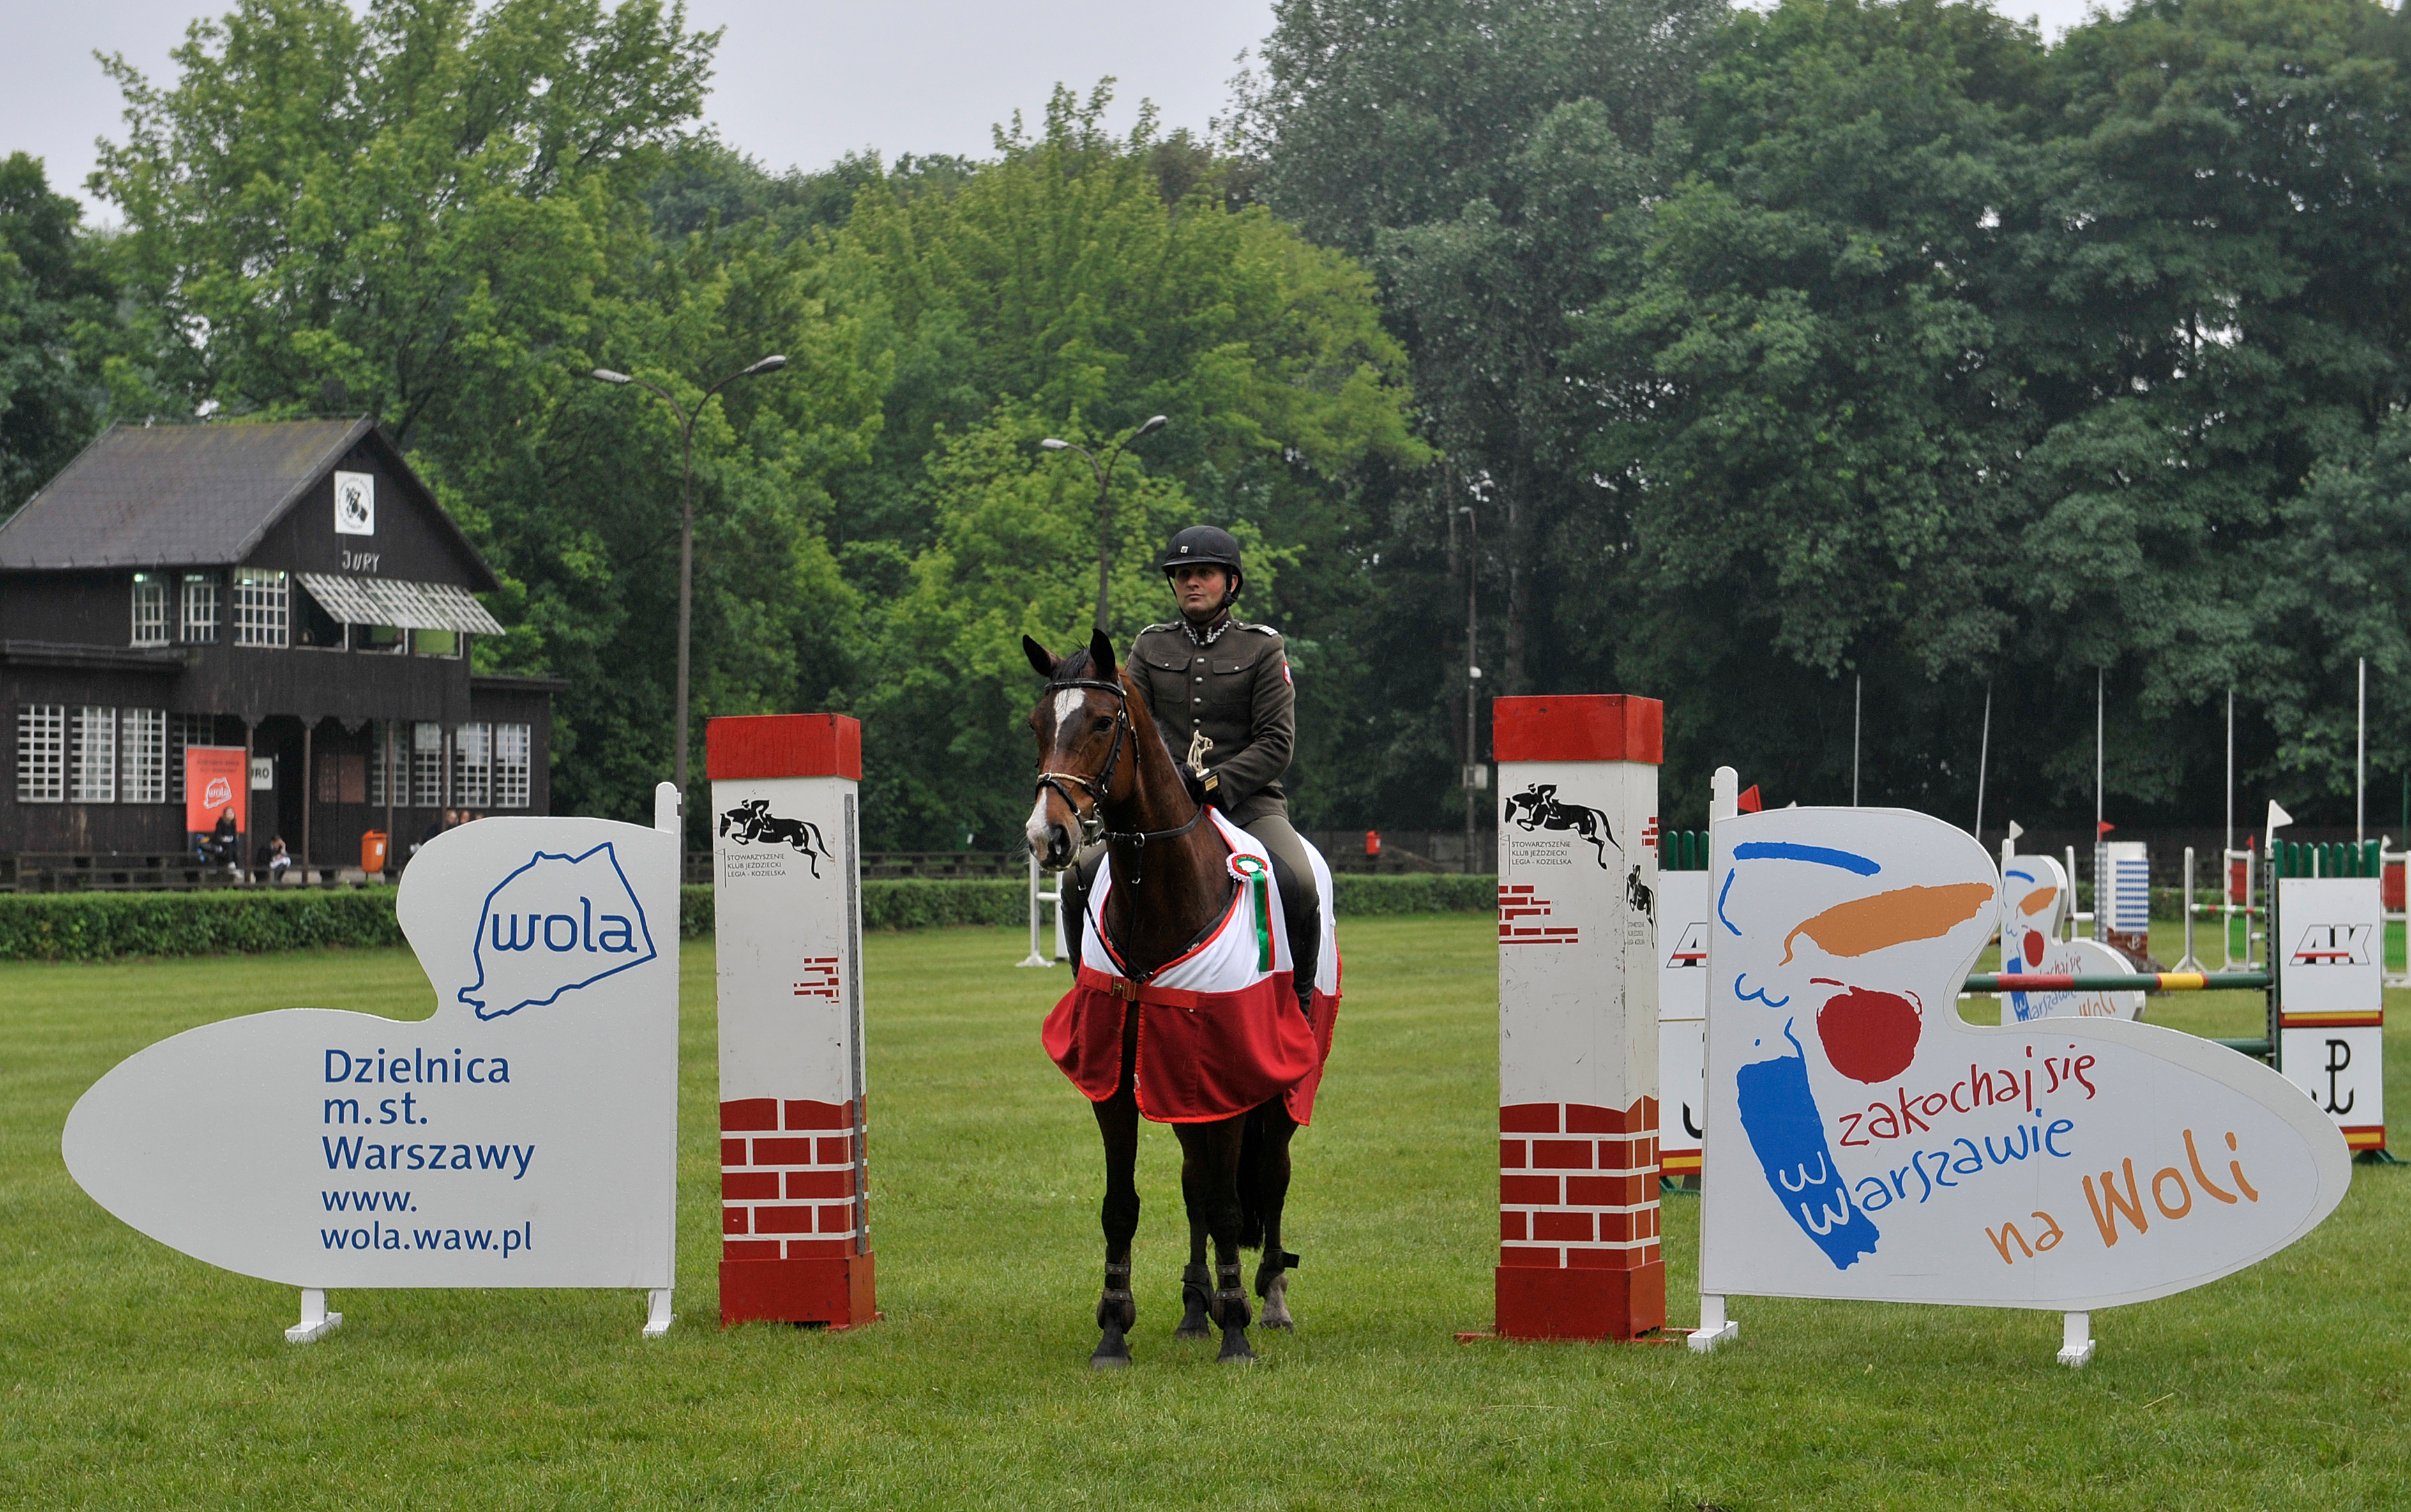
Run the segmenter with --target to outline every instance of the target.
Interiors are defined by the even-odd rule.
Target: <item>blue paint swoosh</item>
[[[1723,886],[1720,889],[1717,903],[1717,913],[1718,920],[1736,937],[1740,937],[1742,933],[1724,915],[1724,905],[1735,874],[1732,871],[1729,870]]]
[[[1784,859],[1804,861],[1836,867],[1863,876],[1878,874],[1880,865],[1870,859],[1836,849],[1785,842],[1755,842],[1736,845],[1733,859]]]

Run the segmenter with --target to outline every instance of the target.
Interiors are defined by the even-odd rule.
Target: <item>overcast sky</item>
[[[849,151],[871,146],[890,159],[904,152],[986,154],[991,127],[1019,110],[1034,124],[1058,80],[1084,91],[1106,74],[1118,79],[1115,124],[1126,126],[1140,97],[1154,99],[1167,125],[1200,127],[1224,109],[1236,57],[1268,30],[1272,0],[689,0],[694,25],[725,28],[709,114],[727,140],[775,169],[822,166]],[[97,136],[122,139],[122,100],[91,54],[117,51],[160,83],[170,79],[168,54],[193,16],[212,10],[206,0],[86,0],[64,6],[35,0],[7,0],[7,45],[0,51],[0,154],[23,150],[46,159],[52,187],[83,197]],[[2006,0],[2005,10],[2040,14],[2051,36],[2082,18],[2086,0]]]

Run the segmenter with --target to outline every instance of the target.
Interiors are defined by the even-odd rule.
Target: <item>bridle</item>
[[[1106,829],[1103,810],[1126,739],[1135,747],[1135,733],[1130,720],[1127,691],[1117,683],[1091,679],[1069,679],[1049,684],[1053,689],[1073,688],[1107,692],[1118,697],[1112,740],[1104,762],[1093,777],[1074,772],[1042,771],[1035,779],[1038,791],[1053,790],[1072,811],[1079,826],[1083,847],[1103,841],[1126,843],[1133,848],[1129,881],[1134,888],[1141,882],[1145,845],[1151,842],[1176,838],[1194,830],[1205,817],[1206,807],[1200,802],[1188,821],[1177,827],[1156,831]],[[1075,786],[1090,800],[1085,811],[1072,794]]]

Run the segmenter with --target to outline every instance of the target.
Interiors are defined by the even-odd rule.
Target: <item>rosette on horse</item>
[[[1276,867],[1263,844],[1203,803],[1177,768],[1144,701],[1126,683],[1108,639],[1098,631],[1088,649],[1059,659],[1028,638],[1024,649],[1049,685],[1030,716],[1042,764],[1027,835],[1034,857],[1053,871],[1074,865],[1083,845],[1103,843],[1106,859],[1089,888],[1076,980],[1043,1027],[1047,1052],[1093,1106],[1107,1156],[1105,1284],[1096,1312],[1103,1337],[1090,1361],[1099,1368],[1126,1365],[1136,1312],[1130,1257],[1140,1209],[1134,1178],[1139,1118],[1171,1123],[1180,1139],[1191,1241],[1178,1337],[1206,1337],[1209,1321],[1222,1329],[1222,1360],[1253,1359],[1245,1331],[1254,1318],[1240,1283],[1239,1249],[1263,1246],[1255,1284],[1266,1327],[1288,1328],[1287,1272],[1298,1263],[1279,1236],[1293,1133],[1309,1120],[1337,1008],[1340,967],[1327,904],[1312,983],[1300,993]],[[1332,897],[1327,867],[1311,855],[1322,898]]]

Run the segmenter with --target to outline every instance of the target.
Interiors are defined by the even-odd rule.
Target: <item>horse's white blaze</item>
[[[1028,844],[1033,853],[1043,856],[1048,848],[1049,839],[1045,815],[1046,790],[1042,788],[1035,799],[1031,812],[1025,828],[1025,834]]]
[[[1059,692],[1055,700],[1054,714],[1057,728],[1059,733],[1064,724],[1084,703],[1086,696],[1084,689],[1065,689]]]

